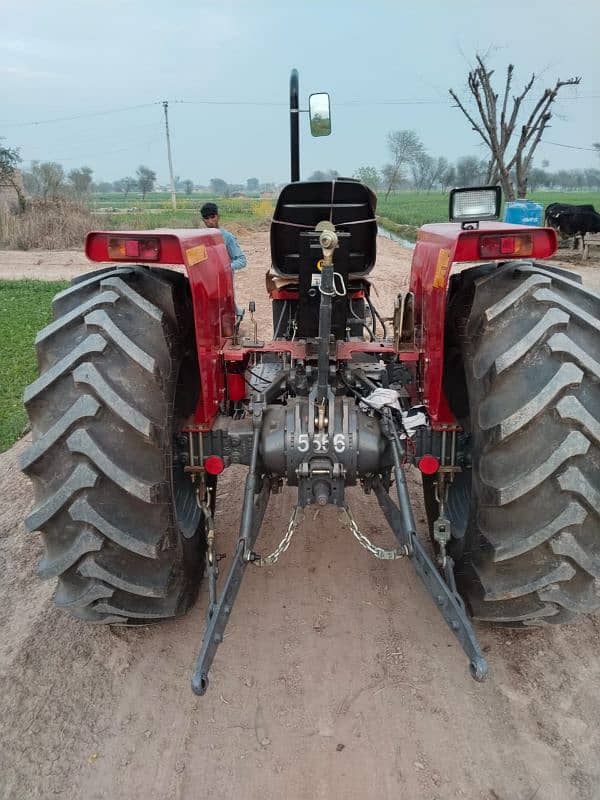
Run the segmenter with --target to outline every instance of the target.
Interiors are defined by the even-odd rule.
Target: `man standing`
[[[232,270],[236,271],[246,267],[247,261],[234,235],[229,231],[220,227],[218,207],[214,202],[207,202],[201,208],[201,215],[207,228],[211,228],[220,229],[222,234],[231,263]]]

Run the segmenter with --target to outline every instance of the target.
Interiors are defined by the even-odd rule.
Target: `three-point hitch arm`
[[[283,366],[262,390],[254,392],[245,421],[251,446],[237,546],[220,594],[217,598],[218,559],[210,548],[206,564],[209,587],[209,602],[206,627],[192,678],[192,690],[200,696],[207,691],[209,670],[221,641],[248,562],[261,565],[274,563],[289,544],[297,522],[296,510],[312,504],[335,504],[346,512],[355,538],[378,558],[408,558],[467,656],[472,676],[480,681],[487,675],[487,665],[462,601],[455,587],[451,558],[444,552],[438,568],[418,538],[403,466],[406,454],[406,431],[390,405],[377,406],[368,399],[376,385],[360,367],[354,367],[352,362],[337,363],[331,341],[333,299],[344,297],[346,287],[334,267],[334,254],[339,238],[330,222],[319,223],[315,232],[323,253],[318,289],[320,293],[318,338],[311,342],[313,386],[306,386],[307,367],[283,360]],[[344,488],[357,482],[373,490],[399,546],[395,551],[386,551],[374,545],[356,525],[345,500]],[[262,559],[254,550],[271,490],[285,480],[298,488],[298,500],[282,542],[272,555]],[[397,504],[390,498],[389,489],[394,482]],[[209,503],[202,504],[206,514],[210,514]],[[210,517],[208,527],[212,532],[215,523]]]

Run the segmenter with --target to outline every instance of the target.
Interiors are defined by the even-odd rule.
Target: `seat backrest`
[[[356,180],[344,178],[332,181],[308,182],[297,182],[289,184],[281,191],[275,210],[271,226],[271,256],[273,269],[280,275],[298,276],[303,272],[316,270],[316,264],[303,264],[304,260],[311,257],[301,238],[300,234],[314,229],[319,222],[326,220],[332,223],[338,231],[350,233],[349,242],[343,254],[348,274],[358,277],[369,274],[375,264],[377,227],[375,218],[376,198],[371,190]]]

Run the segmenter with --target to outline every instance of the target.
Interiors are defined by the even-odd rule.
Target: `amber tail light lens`
[[[522,233],[509,235],[496,235],[482,236],[479,243],[480,257],[485,258],[492,258],[513,257],[517,256],[528,257],[533,255],[533,235]]]
[[[108,255],[110,259],[136,259],[146,261],[158,261],[160,257],[160,244],[158,238],[140,238],[110,237],[108,243]]]

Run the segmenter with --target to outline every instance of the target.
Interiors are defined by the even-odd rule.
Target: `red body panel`
[[[201,393],[194,417],[194,423],[201,429],[209,429],[218,411],[219,403],[225,398],[225,375],[219,355],[228,337],[232,336],[235,319],[235,308],[232,273],[229,258],[221,233],[216,229],[182,229],[172,230],[95,232],[88,234],[86,241],[86,255],[93,261],[116,261],[108,257],[108,239],[117,237],[133,238],[151,237],[160,239],[160,250],[159,259],[151,264],[184,265],[190,282],[195,322],[195,332],[201,383]],[[139,263],[139,259],[120,259],[121,263]]]
[[[306,358],[305,342],[275,341],[259,346],[233,346],[232,340],[235,318],[235,305],[230,262],[221,233],[217,229],[172,230],[92,232],[86,238],[86,255],[92,260],[101,262],[140,263],[138,258],[110,258],[108,251],[108,239],[158,239],[160,243],[158,256],[150,265],[184,265],[190,282],[195,322],[195,333],[201,382],[201,393],[191,427],[197,430],[207,430],[211,428],[223,399],[240,400],[246,395],[246,388],[242,373],[252,352],[288,352],[296,359]],[[459,224],[426,225],[420,228],[412,262],[410,289],[414,294],[415,330],[415,348],[397,353],[398,360],[415,363],[420,360],[423,403],[427,404],[432,424],[436,427],[456,423],[442,391],[445,311],[448,280],[453,264],[460,261],[485,261],[479,255],[478,239],[481,235],[525,233],[533,235],[535,244],[532,257],[546,257],[556,250],[556,233],[551,229],[538,229],[493,222],[480,224],[479,230],[462,230]],[[337,342],[336,356],[339,361],[349,360],[354,352],[395,353],[393,345],[386,342]],[[272,292],[272,297],[280,299],[297,299],[295,290],[287,288]]]
[[[450,223],[424,225],[419,231],[411,266],[410,291],[414,292],[415,342],[422,354],[421,370],[424,402],[434,425],[453,424],[454,419],[442,390],[445,315],[447,288],[452,266],[459,262],[475,261],[479,263],[487,261],[479,255],[479,237],[494,233],[505,234],[526,233],[534,237],[534,249],[531,258],[542,258],[554,254],[557,245],[556,234],[552,229],[542,229],[496,222],[481,222],[477,230],[462,230],[460,224]]]

